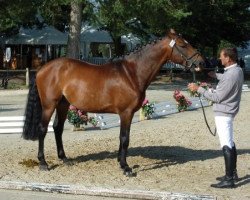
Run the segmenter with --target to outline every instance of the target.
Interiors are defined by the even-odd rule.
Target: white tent
[[[122,37],[122,41],[127,44],[130,50],[131,50],[137,46],[137,45],[141,44],[142,40],[130,33],[127,35],[123,35]]]
[[[84,57],[87,57],[88,53],[89,53],[90,47],[89,47],[91,43],[113,43],[112,37],[110,35],[108,31],[103,30],[99,30],[99,29],[92,26],[87,25],[83,25],[81,31],[81,35],[80,39],[82,44],[83,49]],[[136,45],[141,43],[141,40],[133,35],[131,34],[127,34],[129,35],[123,35],[121,39],[122,44],[126,44],[129,50],[133,49]]]
[[[250,71],[250,41],[248,41],[247,47],[243,49],[244,48],[237,48],[239,56],[239,58],[240,58],[244,59],[245,63],[245,65],[246,71]]]
[[[85,42],[89,43],[93,42],[106,43],[112,43],[112,39],[110,35],[107,31],[103,30],[99,30],[90,26],[85,25],[85,26],[82,27],[81,32],[81,36],[80,38],[81,42]]]
[[[29,29],[31,28],[25,28],[21,27],[18,34],[15,35],[5,39],[5,44],[18,45],[16,44],[36,45],[66,45],[67,43],[67,34],[65,34],[59,31],[53,27],[51,26],[46,26],[40,29],[36,28]]]
[[[81,32],[81,41],[84,42],[91,42],[108,43],[112,43],[113,41],[108,31],[102,30],[100,30],[91,26],[88,26],[86,25],[82,27]],[[122,43],[126,43],[131,42],[134,44],[137,44],[141,42],[139,38],[136,37],[131,34],[127,34],[129,35],[123,35],[122,38]]]

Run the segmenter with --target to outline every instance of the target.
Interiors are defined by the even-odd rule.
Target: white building
[[[245,62],[245,70],[249,72],[250,72],[250,41],[248,41],[248,44],[246,49],[238,48],[238,55],[239,53],[238,57],[243,59]]]

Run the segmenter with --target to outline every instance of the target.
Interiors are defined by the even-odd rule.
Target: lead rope
[[[209,129],[209,132],[214,136],[216,136],[216,131],[217,133],[216,127],[214,131],[215,132],[212,132],[210,127],[207,121],[207,120],[205,112],[204,107],[202,103],[202,101],[200,97],[200,94],[199,97],[199,101],[200,101],[203,113],[204,119],[208,129]]]

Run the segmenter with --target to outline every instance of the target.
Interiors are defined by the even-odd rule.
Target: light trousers
[[[234,118],[233,117],[223,116],[215,116],[215,121],[216,127],[220,142],[221,148],[226,145],[227,146],[230,148],[232,148],[234,146],[233,135],[233,122]]]

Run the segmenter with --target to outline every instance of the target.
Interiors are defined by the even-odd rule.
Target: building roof
[[[65,34],[63,33],[51,26],[46,26],[40,29],[36,28],[25,28],[21,27],[18,34],[12,36],[5,39],[5,44],[22,44],[39,45],[58,44],[67,44],[67,34]]]
[[[113,41],[108,31],[104,30],[101,30],[92,26],[87,25],[83,25],[81,29],[81,42],[85,42],[89,43],[93,42],[102,43],[113,43]],[[141,43],[140,39],[131,34],[127,34],[129,35],[123,35],[122,38],[122,43],[130,43],[134,46]]]

